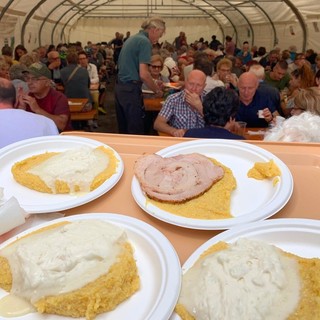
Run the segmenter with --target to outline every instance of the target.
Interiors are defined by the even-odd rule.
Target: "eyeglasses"
[[[153,65],[149,65],[152,67],[150,68],[157,69],[162,69],[162,66]]]

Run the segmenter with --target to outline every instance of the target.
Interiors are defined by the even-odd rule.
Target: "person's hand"
[[[153,95],[157,98],[162,98],[164,94],[164,92],[160,90],[159,90]]]
[[[22,87],[19,87],[17,91],[17,100],[15,108],[22,109],[22,110],[26,110],[27,104],[24,102],[23,97],[25,94]]]
[[[202,115],[203,113],[203,109],[202,102],[198,94],[190,92],[189,90],[185,89],[185,100],[191,107]]]
[[[174,129],[173,131],[172,129],[171,135],[175,137],[183,137],[185,133],[187,130],[183,129]]]
[[[52,70],[60,67],[61,62],[59,61],[61,60],[56,60],[52,62],[48,65],[48,69]]]
[[[268,123],[272,121],[273,120],[273,116],[270,110],[268,109],[270,108],[264,108],[263,110],[263,114],[262,112],[264,118]]]
[[[240,126],[239,125],[236,121],[235,118],[230,117],[229,121],[226,123],[225,128],[226,129],[231,132],[233,132],[233,133],[238,131]]]
[[[38,111],[40,108],[35,98],[28,95],[23,95],[22,98],[22,103],[29,105],[30,108],[34,113],[38,113]]]

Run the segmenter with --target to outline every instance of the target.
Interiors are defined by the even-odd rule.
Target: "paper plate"
[[[4,198],[8,200],[12,195],[17,199],[21,207],[28,213],[41,213],[54,212],[68,209],[82,205],[91,201],[99,197],[109,191],[120,179],[124,170],[124,164],[119,154],[112,148],[100,142],[90,139],[72,136],[48,136],[24,140],[7,146],[7,147],[0,149],[0,185],[4,190]],[[62,152],[74,148],[80,147],[85,146],[95,148],[101,145],[112,150],[118,161],[116,172],[100,186],[96,189],[90,192],[78,195],[62,194],[48,194],[29,189],[21,185],[14,180],[11,171],[11,167],[17,162],[37,154],[48,152]]]
[[[0,250],[14,240],[41,228],[48,225],[54,224],[60,221],[71,221],[91,219],[100,219],[114,224],[125,229],[130,243],[132,244],[140,278],[141,286],[140,290],[127,300],[122,303],[113,311],[96,316],[96,320],[115,320],[121,319],[144,320],[167,320],[171,315],[176,304],[180,292],[181,282],[181,268],[179,259],[173,247],[166,237],[156,229],[147,223],[131,217],[123,215],[107,213],[92,213],[86,214],[76,215],[60,219],[57,219],[28,230],[12,238],[0,245]],[[9,318],[13,320],[66,320],[75,318],[64,317],[53,315],[45,315],[37,313],[32,313],[21,317]],[[0,289],[0,298],[6,295],[5,291]]]
[[[184,273],[190,268],[191,268],[201,255],[204,252],[213,245],[221,241],[232,243],[241,238],[245,238],[263,241],[276,246],[285,251],[307,258],[320,258],[320,248],[319,244],[320,238],[320,220],[304,219],[270,219],[270,220],[254,222],[244,226],[239,226],[223,232],[207,241],[196,250],[191,255],[184,264],[182,268]],[[174,313],[169,320],[182,320],[178,315]]]
[[[133,197],[139,206],[149,214],[165,222],[183,227],[195,229],[212,230],[227,229],[242,224],[265,219],[277,213],[289,200],[293,191],[293,179],[289,168],[277,157],[273,154],[261,148],[251,144],[235,140],[209,139],[202,140],[196,140],[180,143],[161,150],[156,154],[167,157],[183,154],[194,153],[199,153],[215,159],[231,169],[237,181],[237,188],[232,192],[231,201],[231,213],[233,217],[229,219],[198,219],[188,218],[172,214],[160,209],[149,202],[141,189],[138,181],[134,175],[131,188]],[[281,170],[281,175],[278,183],[274,186],[271,180],[261,180],[251,179],[247,177],[247,173],[253,166],[255,162],[266,162],[272,159]]]

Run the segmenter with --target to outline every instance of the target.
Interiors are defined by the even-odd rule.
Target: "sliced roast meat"
[[[138,158],[134,167],[134,172],[140,184],[142,190],[151,198],[160,201],[174,203],[181,203],[196,197],[202,194],[206,191],[216,182],[224,176],[224,170],[219,166],[214,165],[212,161],[207,157],[197,153],[193,153],[164,158],[156,154],[146,155]]]

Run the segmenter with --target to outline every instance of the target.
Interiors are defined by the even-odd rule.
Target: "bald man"
[[[279,115],[277,110],[281,107],[277,105],[272,97],[264,92],[263,88],[259,88],[259,81],[258,77],[254,74],[250,72],[244,72],[239,78],[238,86],[239,92],[240,103],[240,107],[237,113],[236,118],[237,121],[243,121],[247,122],[247,127],[268,127],[269,123],[273,120],[273,118]],[[262,114],[259,118],[259,110],[262,110]]]
[[[4,78],[0,78],[0,148],[4,147],[12,143],[30,138],[42,136],[55,135],[59,134],[57,127],[53,121],[47,117],[29,112],[19,109],[15,109],[16,101],[16,92],[12,82]]]
[[[182,91],[171,95],[166,99],[165,103],[155,121],[154,125],[154,129],[158,131],[172,136],[181,137],[185,134],[186,130],[193,128],[203,128],[205,124],[204,122],[202,110],[202,101],[204,94],[204,90],[206,83],[206,76],[201,70],[192,70],[188,75],[185,84],[185,89]]]

